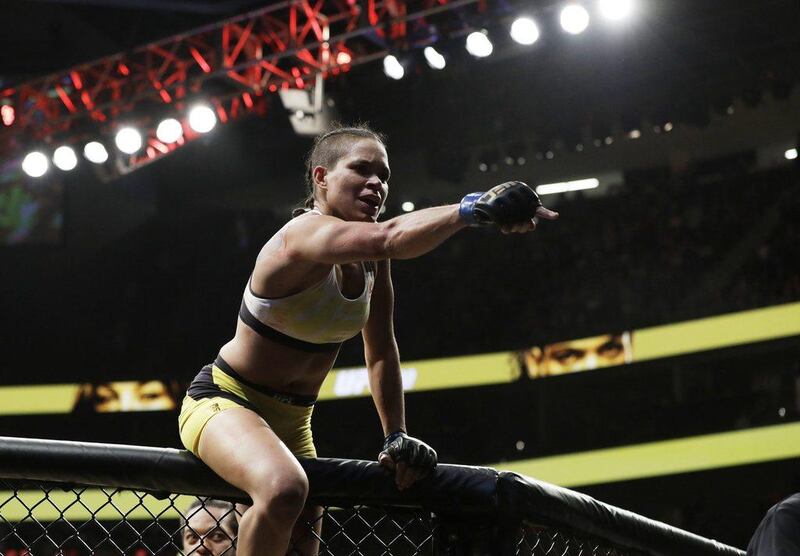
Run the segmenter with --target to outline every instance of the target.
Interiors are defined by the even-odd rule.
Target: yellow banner
[[[572,487],[612,483],[622,481],[766,462],[800,457],[800,422],[786,424],[627,446],[525,460],[505,462],[490,465],[565,487]]]
[[[475,386],[513,382],[519,379],[520,373],[515,354],[508,352],[417,361],[403,363],[401,371],[404,391],[418,391]],[[359,368],[334,370],[326,377],[319,395],[320,400],[369,395],[367,368]]]
[[[800,334],[800,303],[788,304],[631,331],[626,331],[532,347],[519,351],[519,358],[530,378],[536,378],[571,373],[723,348],[792,336]]]
[[[404,390],[412,392],[515,382],[523,371],[533,378],[583,371],[800,335],[800,302],[783,305],[673,324],[530,347],[519,351],[404,362],[401,367]],[[61,414],[76,411],[105,412],[175,410],[185,389],[173,381],[146,380],[113,382],[98,384],[64,384],[37,386],[14,386],[0,387],[0,415]],[[319,395],[320,400],[367,396],[369,392],[367,368],[333,369],[324,382]]]

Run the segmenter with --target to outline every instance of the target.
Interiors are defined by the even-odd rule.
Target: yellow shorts
[[[213,365],[207,365],[193,380],[183,401],[179,418],[179,429],[181,440],[186,449],[197,455],[200,437],[205,426],[214,415],[227,409],[238,407],[250,409],[260,415],[296,457],[315,458],[316,454],[311,428],[311,418],[316,397],[281,393],[245,380],[218,356]]]

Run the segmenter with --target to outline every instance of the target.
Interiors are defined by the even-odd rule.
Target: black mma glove
[[[436,452],[429,446],[421,440],[408,436],[404,431],[397,431],[390,434],[385,438],[381,454],[385,453],[396,463],[404,462],[411,467],[425,469],[429,471],[433,470],[437,466],[438,458]]]
[[[536,215],[536,211],[542,204],[538,196],[534,190],[523,182],[511,181],[496,186],[486,192],[478,192],[469,194],[462,199],[459,210],[460,217],[469,224],[473,226],[494,224],[501,227],[523,223],[530,220]]]

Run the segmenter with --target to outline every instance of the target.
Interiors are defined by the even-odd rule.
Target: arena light
[[[404,77],[405,71],[402,65],[394,55],[390,54],[383,59],[383,66],[385,74],[392,79],[399,80]]]
[[[74,169],[77,165],[78,160],[75,152],[70,146],[60,146],[53,152],[53,162],[56,167],[63,171],[69,171]]]
[[[589,24],[590,18],[588,11],[582,6],[578,4],[569,4],[562,9],[560,16],[560,23],[563,29],[568,33],[575,35],[579,34],[586,30]]]
[[[599,180],[596,178],[591,178],[587,179],[577,180],[572,181],[538,185],[535,189],[537,194],[542,195],[561,193],[575,191],[591,189],[597,188],[599,185]]]
[[[189,111],[188,119],[190,127],[195,131],[199,133],[206,133],[210,131],[216,126],[217,118],[213,110],[208,105],[197,105]]]
[[[401,207],[404,212],[410,212],[414,210],[415,206],[413,202],[407,201],[402,203]]]
[[[103,144],[93,140],[85,145],[83,151],[84,157],[91,162],[97,164],[101,164],[107,161],[109,157],[108,152]]]
[[[434,69],[440,70],[446,68],[446,61],[443,55],[437,51],[434,47],[430,46],[426,46],[423,52],[426,60],[429,66]]]
[[[510,36],[518,43],[524,45],[532,45],[538,40],[540,33],[535,21],[527,17],[518,17],[512,24],[510,30]]]
[[[115,137],[115,143],[118,149],[124,153],[128,154],[132,154],[138,151],[142,146],[142,136],[137,130],[131,127],[124,127],[118,131]]]
[[[479,58],[488,57],[493,51],[493,45],[484,31],[474,31],[467,36],[466,43],[466,50],[472,55]]]
[[[633,0],[600,0],[598,6],[601,13],[606,19],[613,21],[618,21],[630,16],[633,9]]]
[[[787,160],[796,160],[798,157],[798,152],[797,148],[792,148],[785,151],[784,155]]]
[[[28,176],[36,178],[43,176],[47,172],[49,165],[47,157],[41,152],[37,151],[33,151],[25,156],[22,163],[22,169]]]
[[[15,118],[15,111],[13,106],[9,105],[3,105],[0,109],[0,117],[2,121],[5,126],[10,126],[14,124]]]
[[[162,143],[170,144],[179,140],[183,135],[183,129],[181,124],[176,118],[168,118],[160,122],[156,130],[156,136]]]

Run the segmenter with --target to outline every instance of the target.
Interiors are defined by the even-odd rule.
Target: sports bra
[[[252,275],[245,288],[239,315],[242,321],[260,334],[281,343],[304,351],[321,352],[332,351],[338,348],[343,341],[353,337],[361,331],[369,317],[370,301],[375,279],[375,268],[373,262],[361,262],[364,275],[364,287],[359,297],[350,300],[341,293],[334,264],[330,271],[321,281],[298,293],[279,298],[260,297],[251,290]]]

